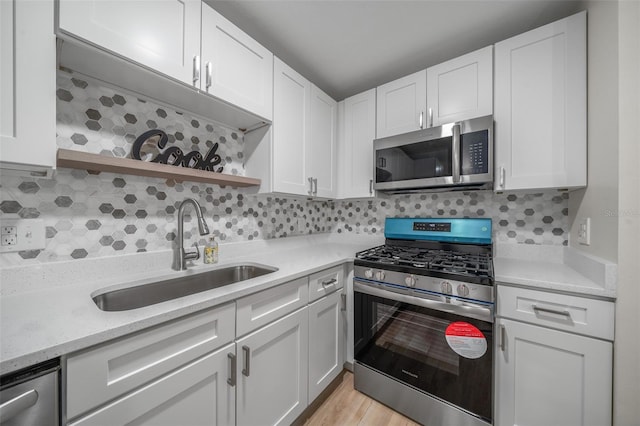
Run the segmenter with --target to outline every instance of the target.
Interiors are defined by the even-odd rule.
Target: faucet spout
[[[197,217],[199,231],[200,235],[204,235],[209,234],[209,230],[201,210],[199,203],[194,198],[188,198],[181,203],[178,209],[178,233],[177,237],[178,241],[178,259],[177,270],[186,270],[186,260],[197,259],[200,257],[199,250],[196,243],[195,252],[191,251],[187,252],[184,248],[184,215],[185,207],[190,204],[192,205]]]

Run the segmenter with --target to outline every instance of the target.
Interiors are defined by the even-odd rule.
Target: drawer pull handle
[[[337,281],[337,279],[335,278],[331,278],[331,279],[323,281],[321,283],[323,287],[335,284]]]
[[[250,357],[251,353],[250,352],[250,348],[245,345],[241,347],[244,353],[244,369],[243,367],[242,373],[244,376],[249,377],[250,373]]]
[[[0,405],[0,420],[3,424],[19,414],[24,412],[28,409],[36,404],[39,396],[36,390],[32,389],[12,399],[5,402]]]
[[[532,308],[535,312],[549,313],[568,317],[569,319],[571,315],[570,312],[551,309],[540,307],[536,305],[533,305]]]
[[[232,353],[228,353],[228,357],[230,361],[230,376],[227,380],[227,383],[231,386],[235,386],[237,378],[236,377],[237,359],[236,355]]]

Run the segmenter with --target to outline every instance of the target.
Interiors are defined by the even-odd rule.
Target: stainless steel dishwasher
[[[60,425],[59,392],[59,360],[55,359],[32,367],[8,374],[0,378],[0,426],[32,425],[45,426],[56,426]]]

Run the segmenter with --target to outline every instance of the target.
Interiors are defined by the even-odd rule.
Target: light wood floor
[[[347,372],[344,376],[342,382],[317,410],[303,425],[308,426],[347,426],[351,425],[372,426],[413,426],[418,424],[363,394],[355,390],[353,384],[353,373]]]

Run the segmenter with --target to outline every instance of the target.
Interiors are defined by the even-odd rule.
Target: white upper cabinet
[[[201,4],[200,0],[151,0],[145,1],[59,0],[59,29],[73,36],[188,84],[194,84],[194,73],[200,53],[200,38]]]
[[[306,140],[308,139],[309,127],[308,119],[311,94],[311,83],[298,73],[276,57],[274,63],[274,101],[273,148],[273,191],[278,192],[302,195],[311,195],[312,183],[307,180],[310,176],[308,169]]]
[[[493,113],[493,46],[489,46],[437,65],[427,69],[427,127],[437,126],[448,123],[489,115]]]
[[[308,147],[306,160],[309,176],[313,181],[313,196],[328,198],[336,197],[336,160],[337,114],[337,102],[312,84],[311,93],[310,118],[310,131],[307,143]]]
[[[377,116],[376,137],[381,138],[453,122],[493,114],[493,47],[489,46],[377,87]]]
[[[248,174],[260,178],[262,182],[260,192],[265,193],[281,193],[295,195],[328,198],[336,197],[336,167],[337,103],[331,98],[278,58],[274,57],[273,126],[267,131],[259,130],[245,134],[245,168]]]
[[[507,190],[580,187],[586,185],[586,156],[587,150],[586,127],[586,12],[583,12],[495,44],[495,138],[496,190]]]
[[[346,99],[340,103],[339,116],[340,128],[338,140],[338,198],[364,198],[373,197],[373,142],[375,138],[376,118],[376,90],[372,89]]]
[[[201,78],[200,86],[202,90],[270,120],[272,116],[273,100],[273,54],[209,6],[202,3],[202,32],[201,65],[203,74]]]
[[[423,70],[377,87],[377,116],[376,137],[381,138],[421,129],[425,127],[426,98],[426,70]]]
[[[55,74],[56,54],[56,43],[54,31],[54,9],[53,2],[44,1],[32,2],[6,0],[0,2],[0,98],[0,167],[3,172],[8,170],[40,176],[50,175],[55,165],[56,139],[56,121],[55,102],[56,80]]]
[[[60,0],[57,34],[64,40],[60,55],[60,64],[65,67],[209,118],[242,131],[261,126],[272,119],[273,97],[273,54],[266,49],[206,4],[198,0],[148,0],[142,1]]]

